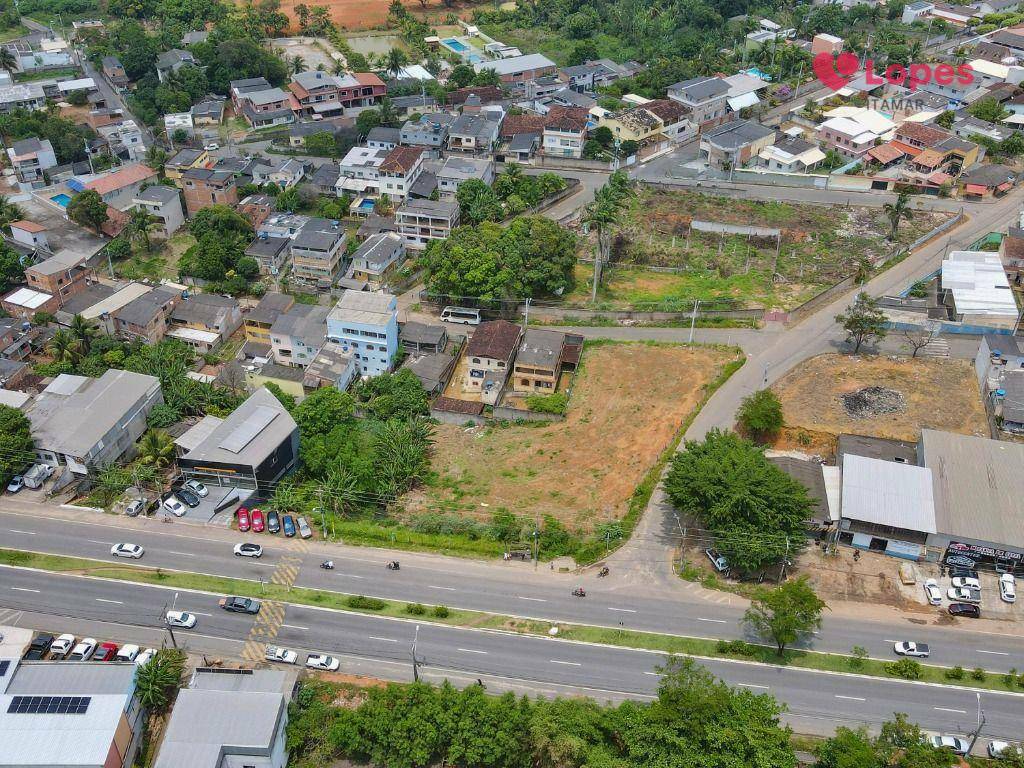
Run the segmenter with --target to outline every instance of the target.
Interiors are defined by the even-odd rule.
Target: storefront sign
[[[978,561],[983,559],[1011,561],[1017,563],[1024,561],[1024,553],[1005,550],[988,546],[958,542],[953,541],[948,545],[944,559],[944,562],[948,565],[971,567]],[[967,565],[966,560],[972,561],[971,565]]]

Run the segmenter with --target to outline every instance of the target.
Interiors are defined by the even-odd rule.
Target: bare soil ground
[[[501,506],[522,515],[553,514],[570,528],[586,532],[601,522],[619,519],[625,514],[631,494],[702,396],[702,389],[734,355],[726,350],[663,345],[611,344],[585,348],[583,367],[576,378],[565,422],[467,428],[449,425],[438,426],[433,468],[440,480],[408,504],[412,512],[435,511],[440,507],[485,520]]]
[[[334,22],[344,29],[353,30],[362,30],[382,27],[387,24],[390,0],[326,0],[319,4],[327,7]],[[449,14],[461,15],[472,11],[473,3],[465,2],[457,3],[449,9],[439,0],[428,0],[427,6],[423,6],[416,0],[403,0],[403,4],[417,16],[431,18],[442,19]],[[301,0],[283,0],[282,10],[294,19],[294,8]]]
[[[834,452],[836,436],[844,432],[916,442],[923,427],[971,435],[988,436],[987,423],[972,364],[968,361],[857,356],[826,354],[812,358],[788,373],[772,387],[782,402],[786,429],[775,447],[797,449],[826,456]],[[877,413],[860,418],[852,417],[841,396],[876,385],[902,394],[905,408],[888,412],[883,408]]]

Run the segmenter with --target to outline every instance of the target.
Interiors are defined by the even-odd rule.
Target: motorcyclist
[[[393,560],[388,563],[388,569],[393,570],[399,570],[400,566],[399,561]]]
[[[330,570],[334,568],[333,560],[327,560],[321,563],[322,568]]]
[[[583,597],[587,596],[585,590],[581,587],[577,587],[573,592],[573,596]]]

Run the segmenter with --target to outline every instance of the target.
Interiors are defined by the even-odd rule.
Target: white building
[[[954,312],[959,322],[984,328],[997,328],[1016,327],[1019,311],[999,254],[981,251],[952,251],[942,263],[940,280],[942,291],[948,291],[952,299]]]
[[[372,148],[364,146],[355,146],[349,150],[339,164],[340,176],[335,186],[337,196],[340,197],[347,193],[364,194],[376,194],[379,188],[379,168],[390,151],[382,148]]]
[[[398,348],[397,297],[386,293],[375,293],[346,290],[327,318],[327,336],[330,341],[340,345],[344,351],[351,351],[355,356],[362,376],[376,376],[390,370]]]
[[[438,188],[441,199],[453,199],[460,185],[465,181],[476,178],[489,186],[494,180],[494,161],[488,158],[477,158],[458,156],[453,155],[446,158],[442,167],[437,173]]]

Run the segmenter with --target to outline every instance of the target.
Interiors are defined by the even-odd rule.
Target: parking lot
[[[1015,620],[1024,619],[1024,602],[1019,599],[1012,604],[1000,599],[999,574],[991,571],[980,571],[978,575],[981,597],[980,605],[982,617],[994,619]],[[943,577],[937,564],[918,564],[914,566],[919,576],[914,584],[900,584],[900,590],[907,598],[925,606],[929,605],[924,586],[926,579],[935,579],[942,596],[942,606],[934,606],[935,610],[945,611],[951,602],[961,602],[948,599],[948,594],[952,584],[952,578],[948,573]],[[1019,592],[1023,580],[1016,578],[1016,590]]]

